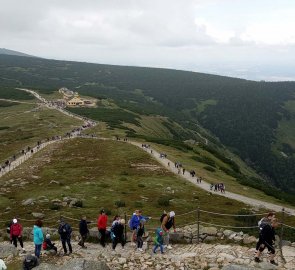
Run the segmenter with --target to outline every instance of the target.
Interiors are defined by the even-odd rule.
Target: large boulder
[[[203,227],[201,228],[200,229],[200,234],[206,234],[212,236],[216,236],[217,232],[218,232],[217,229],[218,228],[212,227]]]
[[[34,217],[38,219],[43,219],[45,216],[45,214],[43,213],[34,212],[32,213],[33,217]]]
[[[170,241],[173,243],[179,243],[184,242],[184,233],[176,232],[178,233],[170,233]]]
[[[283,246],[282,249],[282,253],[287,263],[292,262],[290,261],[295,260],[295,247],[289,246]],[[294,267],[295,269],[295,266]]]
[[[25,206],[29,205],[33,205],[35,201],[35,199],[31,198],[28,199],[23,201],[22,204],[23,205]]]
[[[1,259],[6,258],[12,255],[13,256],[14,256],[18,255],[18,251],[12,244],[8,243],[0,243],[0,257]]]
[[[61,266],[57,266],[50,264],[46,263],[42,263],[37,267],[33,269],[40,270],[110,270],[106,263],[102,261],[88,261],[81,258],[75,258],[65,263],[65,264]]]
[[[253,267],[248,266],[238,265],[228,265],[226,266],[225,266],[221,269],[224,270],[253,270],[258,269]]]
[[[246,244],[251,244],[257,242],[257,239],[253,236],[247,236],[243,238],[243,243]]]

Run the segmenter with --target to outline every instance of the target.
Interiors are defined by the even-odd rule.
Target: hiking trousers
[[[66,244],[66,242],[69,248],[69,252],[72,253],[71,239],[61,239],[62,244],[64,251],[64,253],[67,253],[67,249]]]
[[[40,256],[42,244],[36,245],[35,243],[35,256],[38,258],[40,258]]]
[[[137,236],[137,248],[142,248],[143,244],[143,238],[141,236]]]
[[[120,237],[115,237],[113,240],[112,246],[113,250],[115,249],[117,244],[120,242],[123,248],[125,244],[125,240],[123,235]]]
[[[85,247],[85,245],[84,244],[87,238],[88,234],[82,234],[84,235],[81,234],[80,240],[78,244],[83,247]]]
[[[20,237],[13,235],[12,237],[12,241],[15,247],[17,247],[17,242],[18,240],[22,249],[23,247],[23,245],[22,236],[18,236]]]
[[[106,229],[99,229],[100,237],[100,244],[104,247],[105,247],[106,237]]]

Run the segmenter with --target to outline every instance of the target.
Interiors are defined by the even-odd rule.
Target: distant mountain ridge
[[[3,48],[0,48],[0,54],[8,55],[19,56],[32,57],[36,57],[34,56],[20,52],[16,51]]]
[[[259,183],[256,179],[247,179],[247,184],[268,191],[274,186],[290,194],[295,194],[295,82],[259,82],[202,73],[166,69],[108,65],[52,60],[33,57],[20,57],[0,54],[0,85],[3,91],[11,91],[16,87],[36,89],[41,93],[49,94],[64,86],[70,89],[77,89],[81,95],[89,96],[99,100],[106,99],[110,100],[119,107],[118,111],[98,107],[93,109],[81,108],[74,112],[104,122],[109,117],[109,125],[113,128],[124,129],[129,137],[144,136],[136,131],[143,124],[136,119],[136,115],[147,116],[160,116],[173,120],[164,122],[165,127],[173,137],[173,144],[176,145],[190,139],[195,139],[195,134],[200,133],[210,141],[210,152],[216,154],[216,149],[226,147],[232,152],[241,157],[244,162],[258,173],[265,181]],[[222,168],[226,173],[239,181],[243,180],[238,167],[231,164],[232,169]],[[180,132],[176,132],[173,121],[179,125]],[[167,143],[166,136],[159,136],[163,143]],[[146,141],[153,141],[154,139],[145,135]],[[232,160],[225,159],[228,164]]]

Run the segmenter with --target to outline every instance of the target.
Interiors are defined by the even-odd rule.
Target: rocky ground
[[[39,267],[35,268],[40,270],[51,269],[65,270],[70,269],[85,269],[92,270],[123,269],[138,270],[143,269],[170,270],[175,269],[180,270],[197,269],[216,270],[220,269],[231,270],[273,269],[295,269],[295,247],[291,246],[284,246],[284,252],[287,256],[284,261],[278,252],[276,259],[280,266],[276,267],[268,263],[268,257],[267,253],[263,254],[263,262],[257,264],[253,260],[255,249],[238,245],[204,244],[174,244],[172,250],[165,250],[164,254],[152,254],[151,245],[144,244],[144,252],[140,252],[128,243],[123,250],[120,244],[113,253],[110,243],[105,249],[95,243],[87,243],[87,249],[83,249],[77,245],[77,241],[73,241],[73,247],[74,253],[69,256],[63,256],[62,248],[60,243],[57,244],[59,250],[58,254],[54,256],[45,254],[42,254],[41,263]],[[23,261],[24,254],[19,253],[7,241],[0,243],[0,256],[8,263],[14,263]],[[34,247],[31,241],[24,244],[28,253],[33,253]],[[16,266],[8,269],[20,269]]]

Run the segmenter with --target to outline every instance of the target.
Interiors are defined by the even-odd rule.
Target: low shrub
[[[203,168],[208,171],[213,172],[217,171],[212,167],[210,166],[204,166]]]
[[[168,197],[162,197],[158,199],[158,205],[161,206],[169,206],[170,204],[170,198]]]
[[[83,201],[81,200],[79,200],[72,205],[75,207],[77,207],[82,208],[83,206]]]
[[[61,206],[56,204],[51,204],[49,207],[50,210],[54,210],[54,211],[62,209],[61,208]]]
[[[118,201],[115,201],[115,206],[119,207],[117,208],[123,207],[127,206],[126,205],[125,201],[120,200],[116,200]]]
[[[143,202],[141,201],[135,201],[134,203],[134,207],[137,208],[142,208],[143,206]]]

